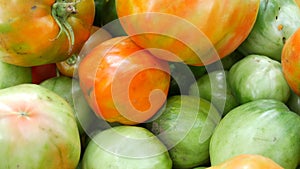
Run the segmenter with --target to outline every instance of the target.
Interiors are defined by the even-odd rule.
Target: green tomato
[[[243,104],[230,111],[220,122],[216,128],[211,139],[210,148],[211,165],[217,165],[237,155],[244,154],[259,154],[271,159],[286,169],[295,169],[300,161],[300,116],[290,111],[286,105],[278,100],[268,99],[264,99],[260,100],[257,100]]]
[[[281,61],[281,52],[286,40],[293,34],[300,25],[300,9],[294,0],[260,0],[260,6],[255,24],[246,40],[237,48],[241,53],[245,55],[254,54],[264,55],[276,60]]]
[[[132,126],[117,126],[101,131],[95,135],[89,143],[84,154],[82,161],[82,169],[159,169],[172,169],[172,162],[170,158],[169,154],[164,144],[155,136],[148,130],[142,127]]]
[[[300,115],[300,96],[296,95],[292,90],[291,93],[291,94],[286,104],[287,104],[287,105],[291,110],[292,111]]]
[[[187,65],[183,63],[179,62],[169,62],[171,75],[170,85],[169,89],[168,96],[179,95],[184,95],[188,94],[189,86],[197,80],[195,79],[197,79],[206,73],[206,69],[205,66],[193,66]]]
[[[23,67],[10,64],[3,62],[0,61],[0,80],[0,89],[1,89],[13,86],[20,84],[27,83],[31,83],[32,81],[31,67]]]
[[[190,168],[195,167],[201,165],[208,164],[209,160],[209,146],[210,138],[215,126],[219,119],[219,114],[217,110],[209,101],[202,99],[198,97],[185,95],[177,95],[168,98],[165,108],[161,112],[160,116],[155,119],[150,123],[145,126],[156,135],[169,148],[169,152],[173,163],[173,168]]]
[[[95,4],[95,14],[94,23],[93,23],[95,26],[102,27],[108,31],[111,35],[115,36],[119,36],[126,35],[126,34],[121,25],[118,19],[116,8],[115,0],[94,0]]]
[[[45,167],[48,169],[68,169],[75,168],[79,162],[81,150],[80,139],[73,110],[69,104],[61,97],[50,90],[35,84],[22,84],[0,90],[0,158],[6,160],[1,160],[0,168],[44,169]]]
[[[233,65],[229,71],[229,82],[232,89],[233,93],[240,103],[244,103],[255,100],[260,99],[275,99],[284,102],[288,100],[290,93],[290,89],[285,79],[282,71],[280,62],[269,58],[269,57],[261,55],[249,55],[244,58]]]
[[[229,70],[237,61],[241,60],[244,56],[242,53],[237,50],[235,50],[235,51],[220,60],[206,66],[206,69],[210,72],[217,70]],[[223,66],[220,66],[221,65]]]
[[[98,119],[97,118],[97,117],[91,109],[88,104],[84,97],[79,84],[79,80],[65,76],[57,76],[59,77],[54,77],[46,80],[39,84],[42,86],[53,91],[59,95],[63,98],[70,104],[74,111],[78,127],[81,134],[83,134],[86,132],[84,131],[86,126],[82,126],[82,123],[87,124],[93,124],[94,120]],[[76,100],[73,98],[76,94]],[[82,116],[83,112],[86,116]],[[80,111],[80,114],[78,114],[78,111]],[[91,127],[93,126],[88,126]]]
[[[230,110],[239,105],[238,101],[237,100],[233,94],[230,86],[229,85],[228,75],[228,71],[227,71],[218,70],[214,71],[204,75],[191,85],[189,89],[189,95],[191,95],[198,96],[211,102],[218,110],[218,111],[224,115],[230,111]]]

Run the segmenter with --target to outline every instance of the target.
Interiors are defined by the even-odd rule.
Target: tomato
[[[55,93],[45,88],[35,84],[22,84],[0,90],[0,158],[3,159],[0,164],[0,168],[11,168],[44,169],[46,165],[46,169],[74,169],[78,164],[80,157],[81,149],[79,133],[77,129],[76,121],[71,106],[61,97]]]
[[[215,129],[211,138],[210,147],[209,147],[211,163],[213,165],[217,165],[237,155],[246,154],[257,154],[262,155],[271,159],[285,169],[295,169],[300,161],[300,116],[295,113],[290,111],[286,105],[280,101],[272,99],[262,99],[249,102],[241,105],[228,112],[221,120]]]
[[[88,145],[83,157],[82,162],[82,169],[107,169],[111,168],[118,169],[151,169],[155,168],[164,169],[172,169],[172,161],[165,145],[148,130],[142,127],[134,126],[116,126],[97,133],[95,135]]]
[[[206,74],[201,77],[196,81],[190,85],[188,94],[191,95],[198,96],[211,102],[218,110],[223,116],[227,113],[232,109],[239,105],[239,103],[236,98],[233,94],[232,90],[229,84],[229,80],[228,71],[220,70],[216,70]]]
[[[280,62],[263,55],[256,55],[252,54],[247,56],[243,58],[237,62],[230,68],[229,73],[229,84],[232,92],[236,99],[240,103],[244,103],[255,100],[260,99],[275,99],[286,103],[290,95],[290,89],[285,79]]]
[[[169,153],[171,158],[173,162],[173,168],[180,169],[186,169],[194,167],[201,165],[208,164],[209,160],[209,144],[211,135],[219,119],[219,113],[215,107],[208,101],[197,97],[185,95],[177,95],[168,98],[165,109],[163,109],[160,116],[154,119],[151,123],[147,124],[147,128],[159,138],[169,149]]]
[[[52,64],[48,64],[36,66],[32,66],[31,69],[32,83],[37,84],[38,84],[45,80],[50,78],[55,77],[58,75],[57,72],[57,68],[55,63],[50,63]]]
[[[281,58],[282,69],[286,80],[293,91],[299,96],[300,96],[300,48],[300,43],[299,45],[300,37],[300,29],[298,29],[287,41],[284,46],[282,51]]]
[[[238,155],[216,166],[209,167],[206,169],[239,169],[243,168],[256,169],[283,169],[282,167],[269,158],[265,157],[261,155],[253,154],[241,154],[243,155]]]
[[[191,1],[181,0],[176,1],[172,0],[131,0],[127,1],[121,0],[116,0],[117,13],[121,23],[125,31],[136,43],[142,47],[147,48],[157,57],[171,61],[182,61],[188,64],[195,65],[206,65],[218,60],[226,56],[235,50],[246,38],[250,32],[255,22],[259,7],[259,0],[231,0],[227,1],[221,0],[195,0]],[[168,55],[160,50],[172,52]]]
[[[143,122],[153,116],[164,103],[165,102],[170,80],[169,70],[169,66],[167,62],[158,59],[145,50],[136,45],[129,37],[125,36],[123,37],[116,37],[108,40],[102,43],[97,46],[83,58],[79,65],[78,72],[81,87],[90,105],[96,113],[109,122],[119,122],[123,124],[135,124]]]
[[[56,65],[60,73],[66,76],[71,77],[76,77],[76,74],[77,64],[80,58],[78,55],[84,52],[85,53],[89,51],[93,48],[98,44],[101,43],[106,40],[110,39],[111,37],[110,33],[109,33],[104,29],[100,29],[100,27],[94,26],[93,26],[91,31],[91,35],[87,41],[86,40],[85,44],[79,53],[74,54],[66,60],[56,63]]]
[[[269,57],[280,62],[282,49],[286,41],[300,25],[300,10],[299,6],[295,2],[295,0],[260,0],[260,7],[256,21],[254,26],[246,40],[237,48],[244,55],[255,54],[264,55]]]
[[[1,89],[13,86],[20,84],[27,83],[31,83],[32,81],[32,79],[31,68],[26,67],[22,67],[14,65],[8,64],[9,63],[0,62],[0,89]]]
[[[53,63],[65,60],[74,53],[79,52],[84,42],[88,39],[94,18],[95,11],[94,0],[82,0],[78,1],[72,0],[50,0],[46,1],[26,0],[15,0],[13,1],[4,1],[0,2],[0,9],[1,13],[0,18],[1,21],[0,26],[0,51],[1,53],[0,60],[12,64],[22,66],[35,66],[44,64]]]

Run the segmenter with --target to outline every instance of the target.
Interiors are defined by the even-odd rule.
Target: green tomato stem
[[[68,53],[69,55],[72,51],[74,44],[75,39],[74,32],[71,25],[69,24],[67,20],[70,15],[78,13],[77,12],[75,6],[80,1],[70,2],[66,2],[63,0],[59,0],[55,2],[52,7],[52,15],[54,18],[59,27],[59,32],[55,38],[56,39],[64,32],[66,35],[68,39],[69,43],[69,48]]]

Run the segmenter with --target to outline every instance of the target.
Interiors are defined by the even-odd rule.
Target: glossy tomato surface
[[[300,96],[300,42],[299,44],[300,38],[300,29],[296,30],[293,35],[288,39],[283,48],[281,58],[282,67],[284,75],[289,85],[293,91],[294,92],[299,96]]]
[[[129,36],[139,45],[145,48],[154,48],[159,50],[149,50],[159,57],[171,61],[182,61],[188,64],[195,65],[206,65],[226,56],[235,50],[249,34],[253,26],[256,19],[259,7],[259,0],[196,0],[192,1],[180,0],[130,0],[126,1],[122,0],[116,0],[117,13],[124,29]],[[168,55],[160,51],[163,50],[173,53]]]
[[[1,53],[0,60],[12,64],[23,66],[33,66],[56,62],[64,60],[70,56],[71,54],[80,50],[83,44],[88,38],[90,34],[90,30],[94,19],[95,9],[93,0],[82,0],[78,1],[68,0],[42,0],[38,1],[34,0],[16,0],[12,1],[0,1],[0,21],[1,19],[0,28],[0,51]]]
[[[125,37],[117,37],[106,41],[97,46],[83,58],[79,65],[78,73],[81,87],[90,105],[96,113],[109,122],[119,122],[125,124],[136,124],[146,121],[154,115],[164,103],[166,99],[170,81],[169,66],[167,62],[159,59],[151,55],[148,51],[144,50],[138,46],[128,37],[124,36]]]
[[[208,169],[239,169],[243,168],[256,169],[283,169],[283,168],[271,159],[267,157],[261,155],[255,154],[241,154],[243,155],[238,155],[230,159],[229,159],[221,164],[207,168]]]

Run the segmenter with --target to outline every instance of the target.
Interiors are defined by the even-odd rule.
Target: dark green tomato
[[[233,52],[227,56],[218,61],[215,62],[207,66],[207,69],[211,72],[215,70],[229,70],[233,64],[234,64],[238,61],[242,59],[245,56],[242,53],[236,50],[236,51]],[[221,65],[223,66],[220,66]]]
[[[287,104],[287,105],[291,110],[292,111],[300,115],[300,96],[296,95],[292,90],[291,93],[291,94],[286,104]]]
[[[239,46],[238,50],[245,55],[253,54],[257,54],[264,55],[276,60],[281,61],[281,52],[286,40],[287,40],[300,25],[300,10],[298,6],[294,0],[260,0],[260,6],[256,21],[253,28],[250,33],[246,40]]]
[[[208,101],[195,96],[181,95],[182,96],[177,95],[168,98],[166,106],[162,111],[161,115],[150,123],[145,126],[150,130],[168,147],[171,158],[173,162],[173,168],[177,169],[190,168],[196,167],[200,165],[208,164],[209,160],[209,144],[211,135],[220,118],[217,109]]]
[[[224,115],[239,104],[237,100],[233,94],[230,86],[229,85],[228,75],[228,71],[227,71],[218,70],[214,71],[204,75],[191,85],[189,89],[189,95],[199,96],[199,97],[203,98],[212,102],[219,111],[221,113]]]
[[[171,77],[169,92],[168,94],[169,96],[178,95],[188,94],[188,91],[191,84],[193,83],[200,77],[206,73],[206,69],[205,66],[193,66],[187,65],[183,63],[179,62],[169,62],[170,67]]]
[[[102,27],[108,31],[114,36],[117,36],[126,35],[126,34],[123,29],[119,22],[116,10],[115,0],[94,0],[95,4],[95,16],[94,23],[93,23],[95,26]]]

